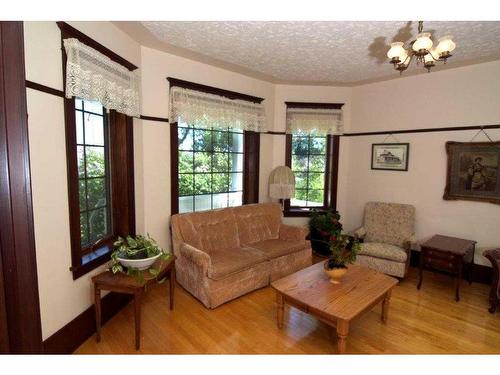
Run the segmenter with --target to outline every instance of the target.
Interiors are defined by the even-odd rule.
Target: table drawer
[[[435,268],[445,270],[453,271],[457,269],[456,263],[452,260],[442,259],[444,258],[439,258],[424,256],[424,261],[425,265]]]
[[[437,258],[445,260],[452,261],[456,258],[456,255],[445,252],[435,250],[427,249],[425,250],[424,251],[424,256],[429,257],[431,257],[437,259]]]

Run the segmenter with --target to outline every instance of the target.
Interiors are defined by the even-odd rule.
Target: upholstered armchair
[[[483,254],[486,258],[490,260],[491,264],[492,264],[493,270],[492,284],[489,298],[491,306],[489,310],[490,313],[495,313],[495,312],[500,301],[500,249],[493,249],[491,250],[486,250]]]
[[[403,204],[375,202],[368,202],[365,207],[363,226],[354,232],[354,236],[363,240],[360,251],[357,257],[356,263],[363,265],[383,273],[401,278],[405,277],[409,266],[411,250],[412,246],[415,242],[415,210],[414,206]]]

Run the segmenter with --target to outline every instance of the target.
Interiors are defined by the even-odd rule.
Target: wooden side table
[[[462,279],[463,267],[466,263],[468,266],[468,273],[469,283],[472,283],[472,267],[474,263],[475,245],[477,241],[468,240],[440,235],[436,235],[421,245],[420,264],[420,271],[419,269],[420,278],[416,289],[420,289],[423,281],[423,268],[428,267],[446,272],[455,276],[455,298],[457,302],[460,300],[459,292],[461,279]]]
[[[157,278],[153,277],[147,270],[142,272],[144,273],[144,280],[141,282],[132,277],[122,273],[113,274],[111,271],[106,271],[91,278],[94,284],[95,298],[96,326],[96,339],[99,343],[101,339],[101,290],[106,290],[114,292],[129,294],[134,295],[135,313],[135,341],[136,351],[140,348],[141,303],[143,293],[147,285],[156,282]],[[175,256],[171,255],[169,259],[162,264],[158,279],[165,277],[169,277],[169,285],[170,309],[172,310],[174,306],[175,267]]]

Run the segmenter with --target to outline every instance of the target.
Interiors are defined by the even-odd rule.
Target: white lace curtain
[[[295,133],[302,133],[314,135],[338,135],[343,133],[343,118],[341,109],[324,109],[302,108],[297,108],[289,107],[286,112],[286,132],[290,134]]]
[[[183,88],[175,86],[170,89],[170,118],[172,122],[179,121],[202,128],[211,128],[226,129],[229,127],[242,130],[259,132],[266,131],[265,111],[263,104],[240,100],[234,100],[221,96]]]
[[[67,54],[66,77],[66,83],[65,94],[67,98],[76,97],[87,100],[98,101],[107,109],[116,111],[131,116],[140,117],[140,105],[139,78],[137,74],[120,65],[101,53],[74,38],[64,39],[64,46]]]

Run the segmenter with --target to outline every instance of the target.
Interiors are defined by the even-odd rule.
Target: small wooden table
[[[446,272],[455,276],[455,298],[457,302],[460,300],[459,292],[464,263],[468,265],[468,273],[469,283],[472,283],[472,267],[474,263],[475,245],[477,241],[468,240],[440,235],[436,235],[421,245],[420,264],[419,270],[420,278],[416,289],[420,289],[423,281],[423,268],[428,267]]]
[[[157,278],[153,277],[147,270],[142,272],[144,273],[144,280],[141,282],[132,277],[122,273],[113,274],[111,271],[106,271],[91,278],[94,284],[95,298],[96,328],[96,339],[99,343],[101,339],[101,290],[108,290],[114,292],[129,294],[134,295],[135,311],[135,341],[136,351],[140,348],[141,303],[142,295],[147,285],[156,282]],[[170,309],[172,310],[174,306],[175,267],[175,256],[173,254],[167,261],[163,261],[158,278],[169,277],[169,285]]]
[[[278,328],[282,328],[285,302],[303,311],[313,315],[330,326],[336,327],[338,351],[341,354],[345,353],[346,345],[350,322],[365,312],[371,310],[377,303],[382,302],[382,314],[381,319],[385,323],[388,317],[388,311],[392,288],[398,284],[398,280],[368,268],[357,265],[350,265],[347,273],[339,284],[332,284],[323,270],[323,261],[311,266],[279,280],[275,281],[271,284],[277,294],[277,322]]]

